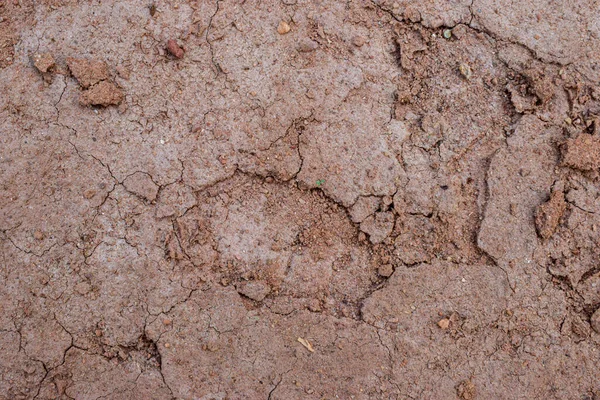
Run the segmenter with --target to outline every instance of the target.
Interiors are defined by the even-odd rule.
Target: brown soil
[[[569,2],[481,0],[266,1],[101,1],[97,2],[9,0],[0,5],[0,399],[600,399],[600,88],[600,10],[593,0]]]

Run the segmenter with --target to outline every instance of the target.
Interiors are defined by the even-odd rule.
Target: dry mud
[[[506,0],[348,1],[53,1],[6,0],[0,8],[0,399],[600,399],[600,173],[600,6],[597,1]]]

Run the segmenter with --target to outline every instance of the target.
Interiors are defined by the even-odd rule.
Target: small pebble
[[[168,319],[164,319],[163,322],[163,324],[169,326],[167,325],[171,325],[172,321],[173,320]]]
[[[164,346],[166,348],[170,348],[171,347],[170,343],[165,343]]]
[[[280,22],[277,28],[277,32],[281,35],[283,35],[289,32],[290,32],[291,28],[289,24],[288,23],[284,21],[280,21]]]
[[[299,44],[297,48],[299,52],[311,52],[317,49],[318,48],[318,44],[316,42],[309,39],[306,39]]]
[[[438,322],[438,326],[442,329],[448,329],[448,328],[450,324],[450,320],[446,318],[443,319],[442,319]]]
[[[445,29],[443,32],[443,37],[446,39],[450,39],[452,35],[452,30],[450,29]]]
[[[459,70],[463,77],[468,80],[470,79],[472,75],[472,71],[469,65],[464,63],[461,63],[459,66]]]
[[[98,329],[95,330],[95,334],[97,337],[101,337],[103,335],[102,330]]]
[[[175,40],[171,39],[167,41],[167,45],[166,48],[169,53],[170,54],[176,58],[180,59],[183,58],[185,51],[179,46]]]

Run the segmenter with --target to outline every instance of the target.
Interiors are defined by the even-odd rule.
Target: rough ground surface
[[[600,6],[597,1],[504,0],[244,1],[52,1],[8,0],[0,5],[0,399],[596,399],[600,398],[600,120]]]

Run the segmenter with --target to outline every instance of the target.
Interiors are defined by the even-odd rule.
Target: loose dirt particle
[[[175,40],[171,39],[167,41],[167,45],[166,48],[169,53],[170,54],[176,58],[179,59],[183,58],[185,52],[184,49],[179,46]]]
[[[464,63],[461,63],[459,66],[459,70],[461,74],[464,78],[468,80],[470,79],[472,75],[472,71],[469,65]]]
[[[171,347],[170,343],[165,343],[164,346],[166,348],[170,348]]]
[[[44,235],[42,231],[38,230],[36,230],[33,235],[36,240],[42,240],[44,239]]]
[[[568,139],[564,144],[562,150],[562,164],[566,166],[584,171],[593,170],[600,168],[600,137],[595,136],[588,134],[582,134],[574,139]]]
[[[124,97],[122,91],[114,84],[106,81],[102,81],[83,92],[80,98],[80,104],[87,106],[90,105],[97,105],[106,107],[110,105],[116,105],[120,104]]]
[[[446,318],[443,319],[442,319],[438,322],[438,326],[442,329],[448,329],[448,328],[450,324],[450,320]]]
[[[284,21],[280,21],[280,22],[277,28],[277,32],[281,35],[283,35],[289,32],[290,32],[291,28],[289,24],[288,23]]]
[[[474,384],[469,380],[466,380],[462,382],[457,386],[457,394],[461,400],[474,400],[476,395],[476,389]]]
[[[378,270],[378,274],[383,277],[390,277],[393,273],[394,272],[393,267],[391,264],[385,264],[381,266],[380,266]]]
[[[313,347],[309,341],[303,338],[300,337],[296,340],[299,342],[306,348],[311,352],[314,352],[314,348]]]
[[[171,325],[172,321],[173,320],[168,319],[164,319],[163,322],[163,324],[168,326]]]
[[[67,58],[67,65],[72,74],[83,88],[87,88],[98,83],[99,82],[110,78],[107,64],[104,61],[71,58]]]
[[[539,206],[535,215],[535,221],[538,234],[544,239],[550,238],[553,234],[558,226],[560,220],[566,209],[566,204],[563,192],[561,191],[554,191],[551,195],[550,199],[545,203]]]
[[[38,71],[42,73],[46,73],[52,69],[55,65],[55,61],[52,55],[48,53],[36,53],[33,58],[34,62],[34,66],[38,69]]]

